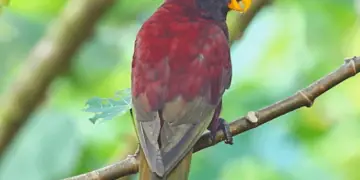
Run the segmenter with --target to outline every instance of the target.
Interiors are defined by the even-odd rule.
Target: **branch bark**
[[[294,95],[255,112],[251,111],[248,115],[240,118],[230,123],[230,130],[232,135],[235,136],[246,131],[254,128],[276,118],[293,111],[302,107],[311,107],[313,104],[316,98],[340,83],[360,72],[360,57],[354,57],[345,60],[345,64],[340,67],[336,70],[305,88],[299,91]],[[77,176],[65,179],[63,180],[110,180],[137,173],[139,163],[137,159],[137,152],[133,155],[129,155],[126,159],[116,163],[94,171]],[[197,152],[201,150],[215,145],[225,139],[225,137],[222,131],[218,131],[214,142],[211,141],[210,133],[205,133],[198,141],[194,147],[194,152]]]
[[[21,70],[19,75],[11,87],[7,91],[0,102],[4,102],[0,109],[0,157],[15,136],[18,131],[27,121],[30,115],[44,99],[46,91],[53,80],[60,74],[67,69],[72,57],[76,52],[84,41],[91,35],[96,22],[100,17],[114,2],[114,0],[70,0],[61,15],[57,20],[48,30],[46,34],[37,44],[28,57]]]

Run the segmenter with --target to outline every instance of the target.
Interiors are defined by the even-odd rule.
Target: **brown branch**
[[[238,119],[230,123],[230,130],[232,135],[235,136],[246,131],[254,128],[278,117],[305,106],[309,107],[314,103],[315,99],[338,84],[360,72],[360,57],[354,57],[345,60],[345,64],[333,72],[313,83],[306,88],[299,91],[294,95],[286,99],[273,104],[256,112],[249,112],[247,116]],[[138,171],[138,163],[136,155],[132,155],[127,158],[115,164],[81,175],[66,179],[64,180],[112,180],[121,177],[137,173]],[[213,146],[225,139],[225,137],[222,131],[218,131],[214,142],[211,142],[210,133],[205,133],[199,140],[194,147],[194,152]]]
[[[130,155],[125,159],[116,163],[97,170],[89,172],[85,174],[80,175],[65,179],[66,180],[114,180],[118,178],[126,176],[137,173],[138,171],[138,164],[139,164],[137,160],[137,153],[135,153],[136,155]]]
[[[360,72],[360,57],[355,57],[345,60],[345,64],[333,72],[331,73],[290,97],[260,110],[255,112],[249,112],[247,116],[238,119],[230,123],[230,130],[233,136],[235,136],[246,131],[254,128],[278,117],[305,106],[309,107],[314,103],[315,99],[338,84]],[[117,163],[85,174],[66,179],[64,180],[112,180],[121,177],[137,173],[138,171],[138,162],[135,154],[131,156],[128,156],[128,158]],[[213,146],[225,139],[225,137],[222,131],[218,131],[214,142],[212,142],[209,133],[205,133],[199,140],[194,147],[194,152]]]
[[[20,72],[21,73],[17,78],[13,84],[7,91],[2,98],[0,102],[4,102],[0,108],[0,156],[1,156],[18,131],[27,121],[30,115],[43,100],[47,89],[53,80],[62,72],[68,69],[71,58],[76,52],[84,41],[91,35],[96,22],[100,17],[114,2],[114,0],[70,0],[62,13],[55,23],[49,28],[46,34],[37,44],[28,57]]]
[[[290,97],[255,112],[249,112],[247,116],[238,119],[230,123],[230,130],[232,135],[235,136],[246,131],[254,128],[276,118],[300,108],[305,106],[310,107],[314,102],[316,98],[340,83],[360,72],[360,57],[354,57],[345,60],[345,64],[333,72],[313,83],[309,86]],[[134,155],[129,155],[126,159],[119,162],[91,172],[70,178],[64,180],[113,180],[117,178],[137,173],[139,163],[137,160],[137,153]],[[196,144],[194,148],[194,152],[210,147],[224,140],[225,137],[222,131],[218,131],[215,138],[215,142],[211,142],[210,133],[205,133]]]
[[[230,124],[230,130],[233,136],[235,136],[246,131],[254,128],[276,118],[293,111],[302,107],[311,107],[317,97],[318,97],[335,86],[347,79],[355,75],[360,72],[360,57],[353,57],[345,60],[345,64],[340,67],[336,70],[305,88],[299,91],[294,95],[283,100],[275,103],[256,112],[249,112],[247,116],[239,118]],[[204,134],[199,140],[195,146],[194,151],[196,152],[208,147],[212,146],[224,140],[224,134],[221,132],[217,132],[215,142],[211,143],[210,134],[208,133]]]

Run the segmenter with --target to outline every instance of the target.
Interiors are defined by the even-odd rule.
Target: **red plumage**
[[[132,64],[132,95],[142,155],[142,160],[140,164],[140,179],[176,179],[180,180],[187,179],[188,169],[190,164],[192,148],[207,127],[214,134],[224,122],[219,116],[221,109],[221,100],[225,89],[229,88],[231,80],[231,71],[230,52],[228,42],[228,33],[225,21],[229,0],[167,0],[143,25],[139,31],[136,39]]]
[[[152,110],[161,109],[165,102],[170,101],[175,97],[179,95],[183,96],[186,100],[190,100],[199,95],[203,95],[207,94],[209,102],[217,105],[225,88],[229,87],[231,76],[231,67],[226,24],[209,19],[201,18],[199,10],[192,10],[184,6],[169,3],[162,6],[144,23],[137,36],[135,44],[135,50],[132,65],[132,87],[133,96],[137,96],[141,93],[145,94],[149,101],[149,108]]]

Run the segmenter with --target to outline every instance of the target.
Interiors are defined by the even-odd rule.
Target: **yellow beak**
[[[231,0],[229,4],[228,5],[229,9],[241,12],[246,12],[250,6],[251,5],[251,1],[253,0],[241,0],[242,4],[243,2],[244,8],[240,6],[240,3],[236,0]]]

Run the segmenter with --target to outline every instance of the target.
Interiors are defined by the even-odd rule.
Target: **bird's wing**
[[[225,89],[229,87],[231,76],[231,68],[228,41],[223,30],[216,25],[202,24],[201,27],[183,27],[171,26],[167,28],[168,32],[155,32],[151,25],[142,28],[137,37],[132,67],[132,93],[138,132],[141,146],[151,169],[160,176],[165,175],[174,168],[177,164],[193,147],[211,121],[214,110],[220,100]],[[165,37],[155,34],[164,34],[168,33]],[[176,35],[169,37],[170,32]],[[199,26],[195,22],[192,26]]]
[[[190,102],[185,102],[182,98],[166,103],[164,110],[160,113],[155,112],[149,113],[145,112],[141,105],[139,107],[139,99],[134,101],[134,107],[136,110],[137,127],[139,135],[140,142],[146,158],[151,169],[160,176],[165,175],[173,169],[177,164],[192,148],[198,139],[208,126],[211,120],[215,106],[209,104],[200,97]],[[160,124],[161,119],[163,117],[164,121],[162,128]],[[170,120],[172,117],[173,122],[166,121],[166,119]],[[177,107],[174,110],[173,107]]]

